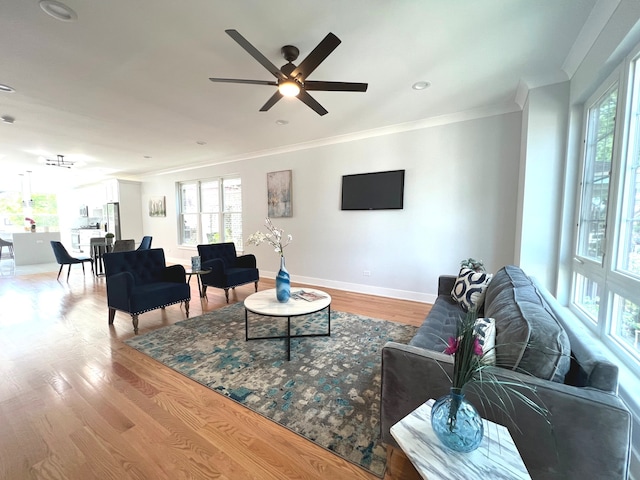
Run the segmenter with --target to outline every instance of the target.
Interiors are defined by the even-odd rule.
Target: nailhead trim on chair
[[[138,315],[155,310],[159,308],[164,308],[164,307],[184,302],[191,299],[187,298],[185,298],[185,299],[162,305],[149,309],[147,309],[135,312],[124,312],[133,315]]]

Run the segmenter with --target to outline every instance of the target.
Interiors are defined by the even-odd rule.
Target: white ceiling
[[[14,87],[15,93],[0,93],[0,114],[15,117],[15,124],[0,123],[0,190],[18,182],[18,174],[31,170],[35,190],[99,180],[106,176],[131,178],[148,172],[219,163],[293,145],[456,113],[483,110],[517,110],[516,96],[523,86],[533,87],[569,79],[598,32],[586,36],[602,18],[604,0],[375,0],[225,1],[203,0],[64,0],[78,15],[76,22],[61,22],[45,14],[36,0],[6,0],[0,3],[0,83]],[[278,67],[286,63],[280,54],[281,45],[292,44],[301,49],[298,63],[331,31],[343,42],[311,75],[310,80],[369,82],[367,93],[310,92],[330,113],[321,117],[297,99],[282,100],[266,113],[258,110],[275,91],[270,86],[211,83],[209,76],[269,80],[275,78],[223,31],[235,28]],[[44,166],[42,158],[54,158],[59,153],[82,164],[72,170]],[[433,86],[421,92],[411,89],[413,82],[428,80]],[[276,120],[287,120],[288,125],[277,125]]]

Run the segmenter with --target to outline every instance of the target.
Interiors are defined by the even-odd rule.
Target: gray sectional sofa
[[[550,293],[516,266],[505,266],[496,273],[486,289],[482,316],[496,319],[496,373],[500,378],[514,380],[535,389],[535,395],[527,388],[520,388],[523,393],[548,409],[549,415],[545,418],[516,400],[508,419],[499,408],[484,407],[471,388],[467,395],[485,418],[507,426],[530,474],[533,479],[624,479],[628,477],[632,420],[630,412],[617,394],[618,370],[595,345],[589,342],[587,331],[567,310],[560,306]],[[450,294],[457,276],[440,276],[438,297],[430,312],[409,345],[390,342],[385,345],[382,354],[381,426],[383,443],[399,448],[390,433],[390,427],[430,398],[437,398],[449,392],[453,367],[452,357],[443,353],[446,339],[455,335],[456,323],[464,312]],[[481,386],[481,395],[491,398],[496,394]]]

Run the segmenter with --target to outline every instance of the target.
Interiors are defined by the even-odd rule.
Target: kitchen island
[[[57,263],[51,246],[50,241],[60,241],[60,232],[21,232],[12,234],[15,259],[15,266],[52,263]]]

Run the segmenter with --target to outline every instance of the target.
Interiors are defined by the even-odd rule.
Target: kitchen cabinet
[[[69,197],[69,206],[65,209],[69,214],[69,220],[65,222],[64,229],[61,223],[62,237],[67,241],[72,240],[73,249],[77,250],[79,244],[86,245],[92,236],[104,236],[105,232],[103,227],[107,219],[107,212],[106,207],[108,203],[119,203],[121,239],[133,239],[138,243],[143,236],[142,225],[143,208],[140,182],[116,179],[112,179],[98,183],[77,188],[72,191]],[[99,231],[91,236],[92,230],[85,227],[93,227],[97,222],[101,227]],[[89,216],[80,216],[79,208],[85,205]]]
[[[120,180],[116,179],[114,179],[103,182],[105,197],[105,203],[119,202],[120,195],[119,194],[119,186]]]

